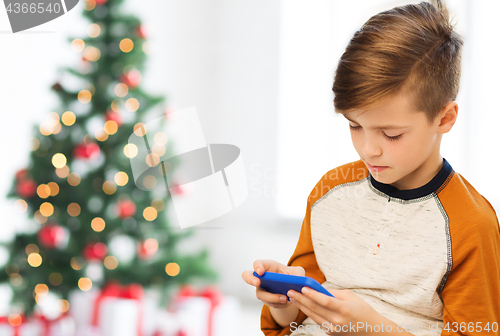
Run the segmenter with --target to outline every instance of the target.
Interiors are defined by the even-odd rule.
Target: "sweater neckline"
[[[443,184],[447,180],[449,175],[453,172],[453,169],[446,159],[443,158],[444,163],[442,167],[438,173],[433,177],[431,181],[420,187],[413,189],[404,190],[400,190],[393,186],[389,184],[382,183],[375,180],[369,172],[369,180],[371,184],[374,188],[392,198],[398,198],[403,200],[407,200],[416,199],[433,193],[437,191]]]

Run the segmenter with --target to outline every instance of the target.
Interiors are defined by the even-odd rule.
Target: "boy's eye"
[[[383,135],[390,141],[394,141],[399,139],[402,135],[402,134],[395,136],[389,136],[385,134]],[[353,130],[358,130],[362,127],[360,126],[353,126],[349,124],[350,129]]]

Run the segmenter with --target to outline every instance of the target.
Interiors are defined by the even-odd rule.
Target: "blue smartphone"
[[[260,287],[271,293],[287,295],[288,291],[291,289],[301,293],[302,286],[309,287],[312,289],[329,296],[334,297],[331,293],[324,288],[321,284],[314,279],[310,277],[293,275],[271,272],[266,272],[261,276],[254,272],[253,275],[260,279],[261,283]]]

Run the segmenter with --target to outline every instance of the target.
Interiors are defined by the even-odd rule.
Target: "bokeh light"
[[[37,188],[37,193],[40,198],[44,199],[49,197],[51,191],[49,186],[45,184],[40,184]]]
[[[27,255],[31,254],[32,253],[39,253],[39,249],[37,245],[33,244],[28,244],[25,249]]]
[[[87,29],[87,34],[88,32],[89,37],[94,38],[98,36],[101,32],[101,28],[98,24],[94,23],[90,25],[89,25]]]
[[[106,122],[104,126],[104,130],[107,134],[112,135],[116,133],[118,129],[118,125],[114,120],[110,120]]]
[[[99,232],[103,231],[105,227],[105,222],[102,218],[98,217],[95,217],[91,222],[91,226],[94,231]]]
[[[116,85],[114,89],[115,94],[119,97],[125,97],[128,93],[128,87],[127,85],[123,83],[120,83]]]
[[[138,149],[136,145],[134,144],[128,144],[124,146],[124,153],[127,158],[132,158],[136,157],[138,153]]]
[[[85,42],[81,39],[74,39],[71,43],[71,48],[73,52],[77,52],[78,53],[83,51],[85,47]]]
[[[49,274],[49,281],[52,285],[57,286],[61,285],[63,280],[63,278],[61,274],[56,272]]]
[[[60,153],[56,153],[58,154],[54,154],[52,158],[52,164],[53,164],[55,168],[61,168],[65,166],[67,162],[67,160],[64,154]]]
[[[70,263],[71,267],[75,270],[80,270],[82,269],[84,264],[83,260],[79,257],[74,257],[70,260]]]
[[[98,48],[91,46],[89,46],[85,48],[84,53],[84,57],[89,61],[94,62],[98,60],[100,58],[101,54],[100,50]]]
[[[148,189],[152,189],[156,186],[157,182],[157,180],[155,176],[152,175],[148,175],[144,177],[143,182],[144,187]]]
[[[57,168],[56,171],[56,175],[61,178],[66,178],[69,174],[69,168],[66,164],[65,166],[61,168]]]
[[[112,256],[107,256],[104,260],[104,266],[108,269],[112,270],[117,268],[118,265],[118,261],[116,257]]]
[[[166,145],[167,141],[168,141],[168,137],[165,133],[161,132],[157,132],[154,137],[154,142],[159,145]]]
[[[170,276],[175,276],[179,274],[180,272],[180,267],[177,263],[171,262],[173,263],[168,263],[165,268],[166,273]]]
[[[40,205],[40,212],[43,216],[47,217],[51,216],[54,212],[54,208],[52,204],[48,202],[45,202]]]
[[[80,184],[81,180],[81,179],[80,175],[74,172],[70,174],[69,174],[67,179],[69,184],[72,186],[76,186]]]
[[[155,153],[151,153],[146,156],[146,162],[150,167],[154,167],[158,165],[160,162],[160,157]]]
[[[129,180],[129,179],[128,175],[124,172],[119,172],[115,174],[114,179],[115,183],[119,186],[123,186],[127,184]]]
[[[81,212],[81,208],[79,204],[75,203],[72,203],[68,205],[67,210],[68,214],[73,217],[77,217]]]
[[[91,289],[92,287],[92,282],[89,278],[83,277],[79,279],[78,283],[78,287],[83,291],[87,291]]]
[[[157,211],[155,208],[150,206],[150,207],[145,208],[143,212],[143,217],[148,221],[152,221],[156,219],[157,217]]]
[[[79,99],[80,103],[85,104],[89,103],[91,101],[92,95],[89,90],[81,90],[78,94],[78,101]]]
[[[50,196],[56,196],[59,192],[59,188],[58,184],[54,182],[51,182],[46,185],[49,187],[50,192]]]
[[[22,199],[19,199],[15,201],[15,206],[18,211],[22,213],[26,212],[28,208],[27,202],[26,201]]]
[[[72,126],[76,121],[76,115],[71,111],[67,111],[65,112],[64,112],[61,118],[62,123],[66,126]]]
[[[117,188],[116,184],[112,181],[108,180],[109,181],[104,182],[103,186],[103,190],[106,194],[110,195],[115,193],[117,189]]]
[[[128,98],[125,103],[125,107],[128,111],[132,112],[136,112],[139,108],[140,105],[138,100],[135,98]]]
[[[127,53],[131,51],[133,49],[134,45],[133,41],[132,40],[128,38],[125,38],[121,40],[119,46],[121,51]]]
[[[36,253],[32,253],[30,254],[29,254],[27,259],[28,263],[31,267],[38,267],[40,266],[42,262],[42,258],[40,254]]]
[[[144,124],[140,122],[134,125],[134,133],[138,136],[140,137],[145,135],[147,132],[147,126]]]

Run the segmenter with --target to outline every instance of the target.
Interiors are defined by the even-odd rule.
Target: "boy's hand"
[[[245,282],[256,287],[256,294],[257,298],[270,307],[277,308],[287,308],[292,304],[285,295],[270,293],[260,287],[260,279],[254,276],[252,271],[244,271],[241,276]],[[253,264],[254,270],[258,275],[263,275],[265,271],[287,274],[305,276],[305,270],[299,266],[287,266],[273,260],[256,260]]]
[[[396,324],[384,317],[376,311],[365,301],[350,290],[327,290],[335,296],[335,299],[304,286],[302,293],[292,290],[288,292],[291,302],[319,325],[329,327],[329,331],[323,330],[329,335],[346,335],[361,332],[367,332],[366,325],[381,326],[391,324],[395,326],[391,330],[396,330]]]

